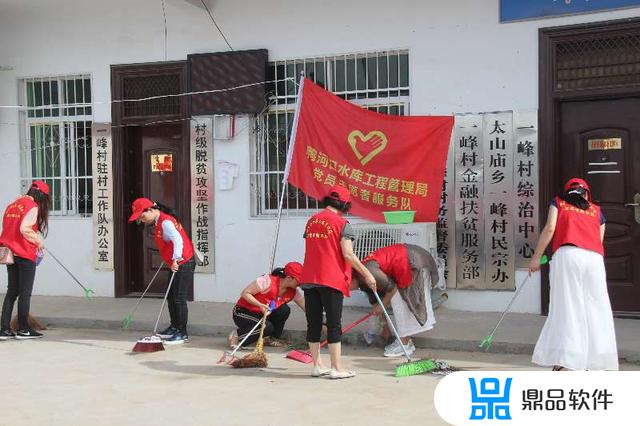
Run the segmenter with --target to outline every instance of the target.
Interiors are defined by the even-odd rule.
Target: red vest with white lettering
[[[556,196],[556,202],[558,210],[558,216],[555,230],[552,242],[552,254],[564,244],[569,244],[598,253],[604,256],[604,248],[600,236],[601,216],[600,211],[600,207],[590,202],[589,209],[583,210],[570,204]]]
[[[368,255],[362,262],[365,263],[374,260],[380,265],[380,269],[388,276],[392,278],[397,283],[398,287],[403,289],[409,287],[412,283],[413,277],[405,244],[395,244],[393,245],[381,248]]]
[[[165,263],[170,266],[173,262],[173,243],[170,241],[163,241],[162,224],[165,220],[172,221],[181,236],[183,243],[182,261],[177,263],[182,264],[190,260],[194,256],[194,251],[192,243],[181,224],[173,217],[161,211],[155,229],[155,242],[160,252],[160,254]]]
[[[30,196],[24,196],[17,199],[6,208],[3,219],[2,233],[0,236],[0,245],[9,247],[15,256],[35,261],[37,246],[26,240],[20,231],[20,227],[23,220],[27,213],[33,208],[37,208],[37,204]],[[33,224],[33,231],[38,231],[37,225]]]
[[[256,300],[265,305],[269,305],[271,301],[275,301],[275,309],[279,308],[284,304],[288,303],[296,296],[296,289],[292,288],[288,288],[282,296],[279,296],[279,291],[280,277],[273,275],[269,275],[270,281],[270,287],[268,292],[255,294],[253,295]],[[262,312],[260,308],[250,303],[242,297],[237,300],[236,306],[241,307],[252,312],[261,314]]]
[[[352,268],[343,256],[340,244],[342,231],[348,220],[328,209],[325,209],[310,218],[305,227],[305,255],[302,273],[300,282],[306,284],[315,284],[327,286],[343,293],[347,298],[350,294],[350,287]]]

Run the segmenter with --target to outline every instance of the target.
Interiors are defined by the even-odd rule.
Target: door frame
[[[125,192],[129,185],[128,178],[125,174],[126,157],[128,138],[126,128],[121,126],[138,126],[153,125],[153,123],[166,124],[173,122],[180,122],[181,126],[182,143],[189,144],[190,127],[187,96],[182,96],[180,100],[179,114],[165,115],[149,115],[137,117],[124,117],[123,110],[123,103],[112,103],[113,174],[115,183],[113,191],[114,213],[114,261],[115,297],[128,297],[127,284],[130,278],[130,273],[136,253],[131,253],[126,243],[126,229],[130,208],[125,202]],[[187,61],[164,62],[133,64],[111,65],[111,99],[123,99],[124,80],[128,77],[133,77],[167,75],[179,75],[180,79],[179,93],[185,93],[187,88]],[[188,145],[177,169],[187,173],[187,178],[183,179],[183,183],[179,189],[178,200],[186,206],[185,214],[189,219],[191,215],[190,155]],[[183,225],[188,235],[191,235],[191,221],[187,220]],[[188,290],[188,299],[193,301],[193,287]]]
[[[561,122],[560,103],[571,101],[604,100],[608,99],[640,96],[640,84],[632,84],[613,87],[567,90],[556,91],[555,71],[556,67],[555,56],[555,48],[558,43],[600,36],[604,36],[631,31],[640,31],[640,18],[633,18],[567,26],[540,28],[539,32],[539,172],[539,221],[541,230],[546,222],[547,212],[545,200],[550,200],[561,188],[558,183],[560,164],[559,149]],[[544,315],[548,315],[549,295],[549,268],[543,266],[541,280],[541,310]],[[623,312],[623,316],[640,316],[640,312]]]

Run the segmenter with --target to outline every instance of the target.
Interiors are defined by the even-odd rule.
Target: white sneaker
[[[316,365],[316,366],[313,367],[311,375],[313,377],[320,377],[325,376],[330,374],[333,370],[328,368],[320,367]]]
[[[389,350],[385,349],[384,356],[387,357],[401,357],[405,355],[401,345],[399,344]],[[415,347],[412,341],[410,341],[405,347],[406,351],[410,357],[415,351]]]
[[[399,348],[400,342],[400,341],[396,339],[390,344],[385,346],[384,351],[386,352],[390,352],[394,350],[396,349],[394,348]]]

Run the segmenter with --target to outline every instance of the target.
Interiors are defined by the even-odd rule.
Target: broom
[[[438,367],[433,359],[427,359],[412,361],[394,325],[389,316],[387,311],[382,302],[376,291],[373,292],[389,324],[407,359],[406,363],[401,364],[396,367],[395,376],[398,377],[403,377],[431,372]]]
[[[489,335],[484,338],[479,345],[480,348],[484,348],[487,352],[492,345],[495,333],[520,292],[524,287],[527,283],[531,275],[527,275],[527,276],[515,293],[512,298],[504,312],[502,314],[498,322]],[[542,255],[540,262],[540,266],[548,263],[548,259],[546,255]]]
[[[245,342],[263,321],[261,318],[246,335],[240,343],[236,345],[232,352],[224,351],[222,357],[218,360],[217,364],[226,363],[230,364],[236,360],[235,354],[242,346]],[[228,356],[230,357],[229,361],[225,358]]]
[[[142,294],[139,298],[136,304],[132,310],[123,320],[122,325],[122,329],[124,330],[128,329],[129,326],[133,320],[133,316],[139,305],[152,284],[160,271],[164,263],[161,263],[156,272],[150,281],[148,285]]]
[[[161,306],[153,331],[153,335],[144,337],[138,340],[134,346],[131,352],[138,353],[143,353],[150,352],[163,351],[164,347],[161,338],[157,334],[157,330],[160,319],[174,278],[176,273],[173,271]]]
[[[286,354],[286,358],[287,358],[307,364],[312,363],[313,359],[309,351],[306,351],[297,349],[291,351]],[[370,312],[361,318],[346,326],[342,331],[343,334],[348,332],[358,325],[365,321],[374,314]],[[329,340],[325,340],[320,344],[320,348],[325,347]]]
[[[96,293],[91,289],[84,286],[66,267],[51,251],[46,248],[45,249],[47,253],[49,253],[58,264],[70,275],[73,279],[83,290],[85,294],[85,298],[89,299],[91,295]]]
[[[234,368],[265,368],[268,364],[266,355],[263,350],[264,342],[263,335],[266,324],[266,318],[270,312],[270,310],[264,313],[262,320],[262,324],[259,337],[256,343],[255,350],[252,352],[239,359],[234,360],[231,364]]]

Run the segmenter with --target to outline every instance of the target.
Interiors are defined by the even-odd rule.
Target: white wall
[[[538,28],[638,16],[639,8],[499,25],[498,0],[417,1],[343,0],[308,1],[208,0],[215,17],[235,49],[267,48],[271,60],[393,48],[410,49],[412,114],[442,114],[537,108]],[[161,2],[154,0],[29,0],[0,0],[0,105],[16,105],[18,78],[88,72],[93,76],[93,98],[97,103],[110,101],[110,65],[165,60]],[[231,142],[216,142],[214,161],[225,160],[240,164],[240,175],[232,191],[216,191],[215,213],[216,239],[215,277],[196,276],[195,299],[233,301],[246,281],[267,269],[276,221],[249,218],[249,133],[247,129]],[[187,54],[228,50],[204,10],[185,0],[167,0],[168,60],[185,59]],[[91,249],[90,219],[52,219],[49,246],[68,261],[79,279],[87,281],[101,295],[113,295],[113,274],[93,271],[88,254]],[[0,108],[0,205],[4,206],[19,192],[18,119],[15,109]],[[449,306],[457,309],[501,310],[512,292],[451,291]],[[305,219],[284,218],[276,264],[303,257],[302,231]],[[35,292],[41,294],[77,294],[74,284],[48,261],[39,272]],[[532,278],[518,301],[515,311],[539,312],[540,300],[539,277]],[[94,108],[94,122],[110,122],[110,105],[98,103]],[[238,129],[247,125],[248,117],[239,118]],[[519,283],[525,274],[518,274]]]

